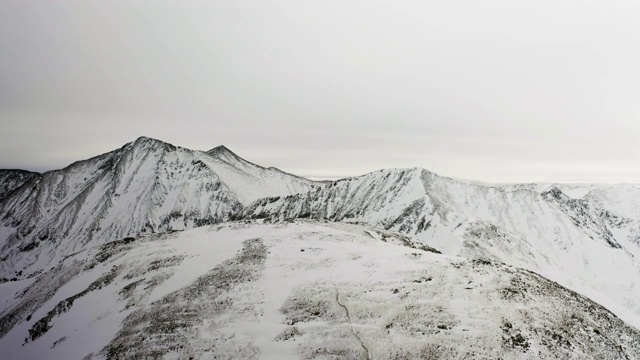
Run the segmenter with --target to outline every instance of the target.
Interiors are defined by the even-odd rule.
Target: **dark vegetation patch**
[[[506,300],[511,301],[525,302],[529,298],[527,295],[530,285],[522,280],[519,276],[515,276],[510,279],[508,286],[503,287],[500,291],[502,298]]]
[[[230,310],[235,300],[228,296],[236,286],[256,280],[260,276],[267,254],[267,249],[260,238],[244,241],[244,247],[235,257],[220,264],[189,285],[168,295],[144,308],[134,311],[124,320],[122,328],[111,343],[102,350],[102,355],[109,359],[160,359],[170,352],[179,352],[183,346],[198,338],[197,326],[202,325],[205,319],[212,319]],[[216,348],[202,350],[212,352],[215,359]]]
[[[187,257],[184,255],[174,255],[154,260],[137,265],[128,270],[128,271],[123,277],[123,279],[128,280],[135,279],[133,278],[144,276],[150,272],[169,268],[174,267],[180,264]],[[154,279],[149,281],[156,281],[161,279],[154,276]],[[157,282],[155,285],[158,285],[165,280],[163,277],[162,281]]]
[[[487,259],[478,258],[472,260],[472,264],[476,265],[485,266],[490,266],[495,264],[491,261]]]
[[[525,338],[518,329],[515,329],[511,322],[503,321],[501,328],[503,332],[502,341],[504,347],[511,349],[516,349],[526,353],[529,350],[530,346],[529,340]]]
[[[287,325],[293,325],[300,322],[307,322],[317,320],[325,320],[329,318],[330,310],[334,305],[332,299],[327,298],[308,297],[301,293],[300,296],[287,299],[280,310],[285,316]]]
[[[287,341],[293,339],[297,336],[299,336],[303,334],[304,333],[297,328],[297,327],[293,326],[289,326],[274,339],[276,341]]]
[[[405,305],[402,311],[398,311],[388,319],[384,327],[389,330],[393,328],[393,331],[408,337],[413,338],[425,339],[444,330],[449,330],[457,327],[460,322],[456,317],[445,309],[437,305],[416,303]]]
[[[112,241],[104,244],[100,247],[102,251],[107,251],[122,247],[122,246],[133,243],[136,239],[132,237],[125,237],[125,238],[118,240]]]
[[[178,265],[184,260],[185,256],[183,255],[176,255],[162,259],[154,260],[148,265],[147,270],[149,272],[158,270],[164,268],[173,267]]]
[[[509,284],[501,289],[499,296],[507,301],[524,306],[518,317],[518,329],[516,329],[516,319],[505,319],[501,327],[503,334],[503,346],[507,349],[525,352],[529,350],[532,344],[537,343],[556,358],[571,358],[576,354],[588,354],[595,359],[627,359],[640,358],[640,331],[627,325],[607,309],[585,297],[529,271],[517,269],[513,269]],[[626,344],[622,348],[619,344]],[[541,316],[534,314],[546,314]]]
[[[120,294],[122,299],[125,299],[130,298],[136,287],[146,280],[144,278],[137,281],[131,283],[123,287],[119,293]]]
[[[23,300],[0,318],[0,338],[5,335],[18,323],[28,318],[43,304],[53,297],[60,287],[66,284],[82,270],[82,266],[79,261],[75,261],[70,264],[60,264],[55,268],[50,271],[44,272],[37,277],[35,281],[18,295]]]
[[[54,348],[65,341],[66,340],[66,336],[64,336],[59,339],[53,342],[53,343],[51,348],[53,349]]]
[[[434,253],[441,254],[441,252],[429,246],[419,242],[413,240],[411,237],[396,233],[391,234],[383,232],[378,232],[383,242],[391,242],[396,241],[401,245],[407,247],[415,249]]]
[[[99,264],[107,260],[111,257],[117,254],[122,253],[132,248],[129,245],[135,241],[135,238],[131,237],[125,237],[125,238],[106,243],[100,247],[100,251],[96,254],[95,259]]]
[[[48,312],[46,316],[34,323],[29,332],[29,336],[28,340],[33,341],[45,334],[49,330],[52,328],[51,321],[54,317],[66,312],[70,310],[73,305],[74,301],[84,296],[90,292],[96,290],[98,290],[110,284],[119,273],[119,269],[114,266],[110,272],[104,275],[92,283],[83,291],[59,302],[56,307]]]
[[[121,289],[118,294],[120,295],[121,300],[128,300],[127,305],[126,303],[125,309],[129,309],[131,307],[135,305],[134,293],[137,287],[145,281],[147,279],[141,279],[128,284]]]
[[[414,283],[418,283],[429,282],[433,280],[434,279],[430,276],[424,276],[417,279],[413,280]]]
[[[390,349],[389,356],[390,360],[424,359],[432,360],[441,359],[467,358],[471,359],[474,357],[467,357],[461,356],[453,349],[449,348],[443,344],[428,343],[426,344],[416,344],[416,346],[412,347]]]
[[[300,359],[308,360],[313,359],[336,359],[354,360],[367,359],[366,354],[359,343],[354,340],[354,336],[347,327],[342,326],[337,328],[322,330],[314,333],[313,337],[306,335],[305,343],[299,347]]]
[[[36,248],[39,244],[39,243],[34,241],[32,242],[27,244],[19,248],[19,251],[22,252],[27,252],[31,251]]]

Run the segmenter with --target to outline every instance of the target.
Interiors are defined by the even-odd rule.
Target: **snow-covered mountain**
[[[273,224],[243,221],[136,238],[127,238],[85,249],[64,259],[55,269],[34,278],[0,284],[0,347],[5,359],[446,359],[640,359],[640,331],[629,326],[601,306],[534,273],[498,263],[443,255],[407,246],[405,236],[367,226],[303,221]]]
[[[314,182],[271,168],[264,168],[243,160],[223,146],[205,152],[190,150],[149,138],[142,137],[116,150],[87,160],[76,162],[63,169],[47,172],[13,192],[0,202],[0,277],[28,276],[89,245],[95,245],[123,237],[173,230],[181,230],[227,220],[252,201],[262,197],[286,195],[309,190]]]
[[[21,186],[28,181],[39,177],[41,175],[37,173],[24,170],[8,169],[0,169],[0,200],[4,199],[13,191]]]
[[[11,189],[0,201],[0,286],[0,348],[10,359],[55,358],[274,358],[356,358],[379,359],[432,358],[519,358],[640,359],[640,246],[640,185],[523,184],[492,186],[446,178],[422,169],[390,169],[332,182],[316,182],[248,162],[221,145],[209,151],[195,151],[143,137],[116,150],[45,174],[7,175],[2,189]]]
[[[609,307],[629,321],[640,327],[640,288],[637,283],[640,276],[640,186],[626,185],[556,185],[526,184],[502,186],[488,186],[441,177],[421,168],[383,170],[314,187],[310,192],[283,197],[258,200],[244,210],[244,217],[277,220],[301,218],[324,219],[335,221],[364,223],[387,230],[398,231],[447,254],[498,261],[532,270],[584,294]]]

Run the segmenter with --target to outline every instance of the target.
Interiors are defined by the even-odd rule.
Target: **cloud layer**
[[[488,181],[603,181],[640,182],[640,152],[636,144],[639,136],[640,30],[640,5],[625,2],[553,1],[247,1],[118,1],[0,2],[0,152],[0,166],[47,170],[121,146],[143,134],[187,147],[206,149],[222,144],[255,162],[308,176],[331,177],[354,175],[384,167],[421,166],[445,175]]]

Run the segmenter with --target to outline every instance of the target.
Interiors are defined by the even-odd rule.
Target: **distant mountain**
[[[70,255],[53,269],[32,279],[0,284],[0,346],[4,359],[377,359],[640,359],[640,331],[624,323],[602,306],[536,274],[499,263],[442,255],[408,246],[406,236],[362,225],[297,221],[275,224],[244,221],[175,232],[117,240]]]
[[[283,196],[310,190],[314,182],[271,168],[264,168],[245,161],[224,147],[218,147],[207,152],[190,150],[149,138],[142,137],[116,150],[87,160],[74,163],[63,169],[44,173],[13,192],[0,203],[0,277],[24,277],[49,267],[71,254],[92,245],[98,245],[115,239],[170,230],[181,230],[226,221],[254,200],[268,196]]]
[[[314,187],[310,192],[275,198],[260,199],[246,208],[242,214],[246,219],[266,218],[273,221],[305,218],[368,224],[386,230],[397,231],[447,254],[502,262],[534,271],[582,293],[605,305],[636,325],[640,327],[640,288],[637,283],[640,276],[640,185],[561,185],[523,184],[503,186],[485,186],[438,176],[422,168],[383,170]]]
[[[0,201],[8,196],[12,192],[30,180],[38,178],[41,174],[37,173],[24,170],[6,169],[0,169]]]

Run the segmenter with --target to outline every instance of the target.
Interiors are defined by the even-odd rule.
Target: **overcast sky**
[[[463,1],[241,0],[219,1],[156,0],[114,1],[0,1],[0,168],[22,168],[41,171],[63,167],[74,161],[110,151],[142,135],[156,138],[184,147],[205,150],[223,144],[250,161],[305,176],[343,177],[390,167],[423,167],[446,176],[493,182],[536,181],[640,182],[640,1]]]

